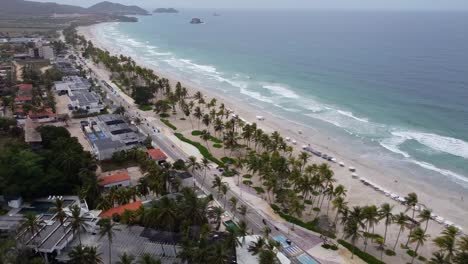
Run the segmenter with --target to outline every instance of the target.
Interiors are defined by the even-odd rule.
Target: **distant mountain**
[[[20,0],[0,0],[0,16],[44,16],[56,14],[101,14],[121,16],[124,15],[149,15],[149,12],[137,6],[127,6],[104,1],[88,8],[84,8],[76,6],[59,4],[50,2],[51,3],[46,3]]]
[[[158,8],[153,11],[155,13],[179,13],[179,11],[173,8]]]
[[[130,6],[123,5],[121,4],[104,1],[92,6],[88,8],[88,11],[95,13],[100,13],[116,15],[150,15],[150,13],[146,10],[134,5]]]
[[[55,3],[45,3],[29,1],[19,0],[1,0],[0,9],[0,15],[12,15],[21,16],[26,15],[37,16],[50,15],[55,13],[60,14],[66,14],[77,13],[81,14],[84,13],[88,13],[87,9],[81,7],[68,5],[64,5]]]

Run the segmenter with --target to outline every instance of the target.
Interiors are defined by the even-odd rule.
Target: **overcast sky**
[[[135,4],[145,8],[165,7],[194,8],[192,7],[209,8],[263,8],[267,7],[272,8],[304,8],[327,9],[333,8],[356,9],[388,9],[419,10],[468,10],[468,0],[111,0],[111,2],[117,2],[127,4]],[[34,1],[63,3],[87,7],[103,0],[32,0]]]

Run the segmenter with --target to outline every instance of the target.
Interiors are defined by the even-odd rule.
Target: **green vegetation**
[[[162,121],[165,125],[174,130],[177,130],[177,126],[176,128],[169,120],[161,118],[160,121],[161,119],[161,123]]]
[[[196,147],[205,158],[215,163],[220,166],[223,166],[224,164],[213,156],[212,155],[201,143],[192,141],[181,134],[179,133],[175,133],[174,135],[180,139],[182,141],[190,144]]]
[[[258,193],[256,194],[261,194],[265,193],[265,191],[262,187],[257,186],[253,187],[256,191]]]
[[[214,148],[218,148],[218,149],[223,147],[223,145],[221,144],[216,144],[218,143],[214,144],[213,145]]]
[[[223,141],[211,135],[209,135],[209,140],[215,143],[220,145],[221,143],[222,145]],[[203,132],[199,130],[194,130],[190,133],[194,136],[202,136]]]
[[[252,177],[252,175],[248,174],[246,174],[242,176],[243,178],[247,179],[251,179]]]
[[[356,247],[349,243],[341,239],[339,239],[338,242],[340,244],[352,252],[364,261],[370,264],[385,264],[385,262],[379,260],[373,256],[360,250],[358,247]]]
[[[2,179],[0,187],[0,192],[6,195],[19,195],[27,199],[46,196],[52,193],[59,194],[72,194],[79,188],[93,184],[97,182],[96,175],[94,174],[96,167],[95,161],[89,152],[85,152],[76,138],[72,138],[67,130],[62,127],[48,126],[40,127],[40,131],[42,138],[42,148],[36,151],[25,145],[21,144],[10,144],[6,145],[0,155],[0,179]],[[94,193],[88,192],[86,197],[91,201],[95,198]]]
[[[397,254],[392,250],[390,249],[386,249],[385,252],[386,255],[389,256],[394,256]]]
[[[198,130],[194,130],[190,133],[194,136],[199,136],[203,133],[202,132]]]
[[[221,159],[224,163],[233,164],[234,164],[235,160],[233,158],[227,157],[222,157]]]
[[[150,105],[138,105],[138,108],[143,111],[149,111],[153,110],[152,106]]]

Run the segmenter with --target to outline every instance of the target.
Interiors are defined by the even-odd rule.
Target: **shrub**
[[[184,170],[186,169],[185,162],[181,159],[179,159],[173,163],[173,168],[176,170]]]
[[[330,246],[330,249],[335,251],[338,250],[338,246],[333,244],[333,245]]]
[[[242,178],[251,179],[252,177],[252,175],[248,174],[246,174],[242,176],[244,177]]]
[[[153,109],[151,105],[139,105],[138,108],[143,111],[151,111]]]
[[[234,163],[234,159],[233,159],[229,157],[222,157],[221,160],[225,163],[233,164]]]
[[[253,184],[252,181],[248,180],[243,180],[243,184],[250,186]]]
[[[410,256],[413,257],[417,256],[417,255],[413,250],[409,249],[405,252]]]
[[[264,189],[261,187],[255,186],[257,187],[252,187],[256,190],[257,194],[261,194],[265,193]]]
[[[202,132],[198,130],[194,130],[190,133],[194,136],[199,136],[203,133]]]
[[[215,148],[219,148],[217,149],[222,148],[223,145],[221,144],[215,143],[217,144],[213,144],[214,149]]]
[[[215,163],[219,166],[224,166],[223,162],[220,161],[214,157],[212,155],[201,143],[192,141],[191,140],[186,138],[180,133],[175,133],[174,135],[182,141],[190,144],[196,147],[205,158]]]
[[[419,260],[423,262],[425,262],[427,259],[425,257],[421,256],[419,256],[418,259]]]
[[[183,117],[178,120],[186,121],[185,120],[187,119]]]
[[[328,244],[323,244],[320,246],[326,249],[330,249],[330,245]]]
[[[389,249],[386,249],[385,252],[386,255],[391,256],[395,256],[396,254],[393,250]]]
[[[317,226],[317,222],[318,221],[314,220],[308,222],[304,222],[301,220],[293,216],[289,215],[285,213],[280,210],[279,206],[272,204],[270,205],[272,209],[284,219],[289,222],[302,227],[321,234],[329,237],[334,238],[336,237],[334,233],[322,229]]]
[[[177,130],[177,126],[176,128],[169,120],[161,118],[160,120],[167,126],[174,130]]]
[[[304,201],[305,204],[312,205],[312,201],[307,199]]]
[[[362,251],[358,248],[347,242],[339,238],[338,243],[342,245],[352,252],[355,252],[353,253],[364,261],[371,264],[385,264],[384,262],[379,260],[373,256],[367,253]]]
[[[166,113],[161,113],[159,116],[162,118],[168,118],[170,115]]]
[[[224,171],[223,171],[222,175],[226,177],[232,177],[238,173],[234,170],[226,170]]]

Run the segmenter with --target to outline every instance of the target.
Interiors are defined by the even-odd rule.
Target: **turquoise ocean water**
[[[468,188],[468,13],[454,12],[387,12],[267,10],[183,10],[178,14],[162,14],[140,18],[139,23],[122,23],[102,24],[97,26],[98,36],[124,53],[141,58],[173,76],[179,76],[218,92],[238,97],[271,113],[305,125],[319,126],[321,130],[348,143],[358,153],[365,158],[385,159],[388,164],[412,170],[417,176],[466,192]],[[188,23],[192,17],[201,17],[206,24],[194,25]],[[221,16],[212,16],[215,11]]]

